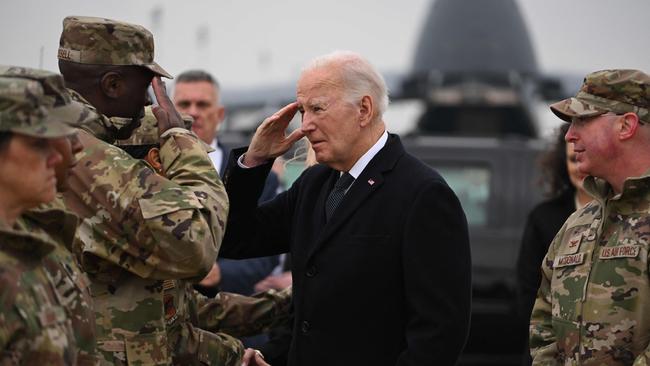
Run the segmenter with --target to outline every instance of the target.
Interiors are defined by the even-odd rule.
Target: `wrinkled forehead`
[[[298,80],[296,94],[299,102],[306,102],[307,100],[320,99],[328,99],[338,97],[343,90],[343,87],[340,76],[327,70],[319,69],[309,70],[304,72]]]

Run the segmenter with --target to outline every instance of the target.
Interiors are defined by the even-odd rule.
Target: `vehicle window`
[[[433,164],[434,167],[444,178],[457,195],[463,208],[470,226],[486,226],[488,218],[488,199],[489,201],[491,170],[486,166],[473,166],[469,165],[465,166],[439,165]]]
[[[491,177],[491,172],[489,167],[480,165],[457,165],[431,164],[443,177],[459,198],[470,226],[486,226],[488,223],[488,207]],[[285,164],[285,168],[284,181],[287,188],[294,182],[304,169],[304,161],[291,161]]]

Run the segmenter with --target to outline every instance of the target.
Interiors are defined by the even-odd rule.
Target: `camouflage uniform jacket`
[[[68,248],[72,243],[77,226],[77,218],[70,214],[49,204],[27,212],[16,222],[20,229],[26,232],[44,232],[56,242],[56,246],[48,255],[43,258],[43,266],[56,287],[61,302],[72,325],[78,352],[77,365],[95,365],[99,362],[96,355],[95,322],[95,316],[89,287],[90,283],[86,274],[82,272],[78,263]]]
[[[194,289],[191,281],[181,280],[164,280],[163,285],[163,296],[168,345],[172,355],[173,365],[206,365],[239,366],[243,351],[243,344],[236,337],[257,335],[288,320],[292,292],[290,288],[280,291],[271,290],[250,296],[221,292],[214,298],[205,297]]]
[[[232,336],[239,337],[258,334],[288,319],[289,315],[288,310],[291,298],[291,288],[277,293],[273,290],[257,294],[251,297],[222,292],[212,299],[206,297],[197,292],[188,281],[179,281],[179,287],[166,289],[165,296],[165,306],[168,319],[170,348],[174,350],[174,365],[208,365],[239,366],[243,349],[241,342]],[[169,307],[170,302],[182,307],[174,314],[175,309]],[[173,299],[171,293],[181,294],[182,298]]]
[[[542,281],[532,315],[530,343],[535,365],[650,365],[650,286],[648,274],[648,256],[650,244],[650,170],[642,177],[626,179],[622,194],[614,195],[609,184],[589,176],[585,181],[584,186],[596,199],[570,216],[553,241],[542,264]]]
[[[190,302],[191,306],[195,306],[197,310],[192,312],[197,314],[197,325],[203,329],[214,332],[219,331],[237,337],[243,337],[257,335],[289,320],[289,311],[292,295],[292,287],[280,291],[272,290],[248,296],[224,292],[218,293],[215,298],[207,298],[196,291],[192,291],[193,298]]]
[[[238,339],[234,338],[259,334],[289,319],[288,310],[291,299],[291,288],[279,292],[272,290],[249,297],[231,293],[221,292],[214,298],[207,298],[194,289],[192,283],[186,280],[163,280],[163,296],[168,345],[172,355],[173,365],[206,365],[239,366],[243,351],[243,345]],[[152,169],[148,163],[143,161]]]
[[[231,293],[221,292],[214,298],[208,298],[194,290],[191,282],[184,280],[164,280],[163,285],[163,296],[168,345],[172,355],[173,365],[206,365],[239,366],[244,352],[242,342],[235,338],[259,334],[289,319],[289,307],[291,300],[291,288],[281,291],[272,290],[254,295],[249,297]]]
[[[42,260],[54,250],[56,244],[46,234],[28,232],[1,226],[0,232],[0,365],[75,365],[77,360],[77,348],[71,322],[64,308],[62,295],[57,292],[55,281],[44,268]]]
[[[135,159],[122,150],[103,141],[114,141],[114,133],[110,126],[111,120],[104,117],[85,126],[78,135],[85,149],[77,155],[78,163],[71,171],[70,188],[63,196],[66,209],[75,213],[81,220],[73,248],[83,268],[89,275],[95,308],[97,329],[97,348],[106,363],[137,365],[171,364],[171,359],[167,339],[163,295],[163,279],[201,279],[210,269],[218,252],[228,211],[228,201],[224,188],[205,151],[194,134],[184,129],[170,129],[161,141],[160,156],[167,179],[157,175],[141,160]],[[74,98],[91,106],[79,95],[73,92]]]

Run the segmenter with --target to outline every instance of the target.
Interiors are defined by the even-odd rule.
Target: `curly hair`
[[[567,168],[566,142],[564,137],[568,130],[570,124],[565,123],[556,130],[556,137],[555,142],[551,149],[541,157],[540,161],[541,173],[541,183],[546,189],[546,195],[549,197],[556,197],[568,191],[575,192],[575,188],[571,182]]]

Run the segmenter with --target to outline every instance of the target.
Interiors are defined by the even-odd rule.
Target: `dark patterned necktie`
[[[335,184],[327,199],[325,207],[326,211],[326,220],[329,221],[333,213],[340,203],[343,198],[347,189],[352,183],[354,179],[349,173],[345,172],[339,178]]]

